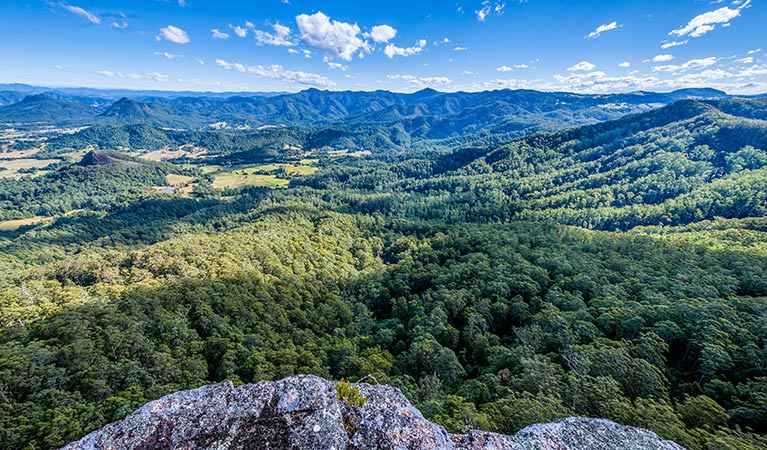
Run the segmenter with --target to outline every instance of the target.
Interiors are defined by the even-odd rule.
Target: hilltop
[[[385,449],[482,450],[502,449],[511,450],[555,448],[559,450],[602,450],[606,448],[629,450],[684,450],[679,445],[662,439],[650,431],[619,425],[609,421],[595,419],[571,418],[548,424],[533,425],[509,436],[472,430],[462,435],[449,435],[444,428],[428,421],[407,400],[398,389],[383,385],[351,384],[339,386],[315,376],[295,376],[278,381],[244,385],[236,388],[230,382],[169,395],[148,404],[127,417],[66,446],[61,450],[94,450],[102,448],[172,450],[183,448],[215,448],[221,450],[362,450]]]

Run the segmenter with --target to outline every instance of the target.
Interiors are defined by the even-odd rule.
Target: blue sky
[[[386,90],[411,92],[428,86],[443,91],[529,88],[594,93],[642,90],[667,91],[684,87],[716,87],[732,93],[767,93],[767,4],[766,0],[560,1],[545,0],[355,1],[262,0],[258,1],[162,0],[111,1],[107,0],[3,0],[0,4],[0,81],[50,86],[76,86],[144,89],[213,91],[296,91],[312,87],[337,90]]]

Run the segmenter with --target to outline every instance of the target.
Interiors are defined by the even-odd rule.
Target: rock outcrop
[[[338,398],[335,383],[313,376],[295,376],[279,381],[244,385],[236,388],[229,382],[172,394],[147,404],[124,419],[109,425],[67,446],[62,450],[200,450],[205,449],[228,450],[363,450],[379,449],[488,450],[492,449],[589,450],[621,449],[626,450],[684,450],[679,445],[662,439],[650,431],[623,426],[606,420],[579,418],[570,418],[548,424],[530,426],[511,436],[475,431],[462,435],[450,435],[442,427],[428,421],[412,406],[398,389],[382,385],[354,384],[364,402]]]

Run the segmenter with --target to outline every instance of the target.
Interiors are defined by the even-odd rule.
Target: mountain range
[[[426,89],[410,94],[383,91],[367,92],[341,92],[310,89],[294,94],[241,93],[237,95],[198,93],[168,93],[61,89],[39,93],[30,86],[0,85],[0,99],[10,104],[0,107],[0,124],[18,128],[33,128],[43,126],[113,126],[140,125],[179,130],[205,130],[250,131],[276,127],[320,137],[318,144],[338,148],[406,150],[434,148],[450,149],[468,145],[494,144],[541,131],[551,131],[615,119],[627,114],[643,112],[684,99],[707,100],[725,100],[736,98],[715,89],[685,89],[667,93],[639,92],[621,94],[593,95],[525,90],[502,90],[471,93],[462,92],[446,93]],[[113,101],[113,94],[130,94]]]

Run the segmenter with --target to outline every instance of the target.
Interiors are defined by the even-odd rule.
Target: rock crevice
[[[597,450],[614,449],[637,450],[685,450],[677,444],[663,440],[650,431],[624,426],[603,419],[569,418],[553,423],[529,426],[512,436],[470,430],[466,435],[449,435],[444,428],[425,419],[419,411],[411,405],[399,390],[390,386],[361,384],[353,385],[365,399],[363,405],[350,405],[338,399],[335,383],[313,376],[295,376],[278,381],[267,381],[235,387],[229,382],[172,394],[148,403],[127,417],[66,446],[61,450],[204,450],[367,450],[371,449],[476,450],[506,449]]]

